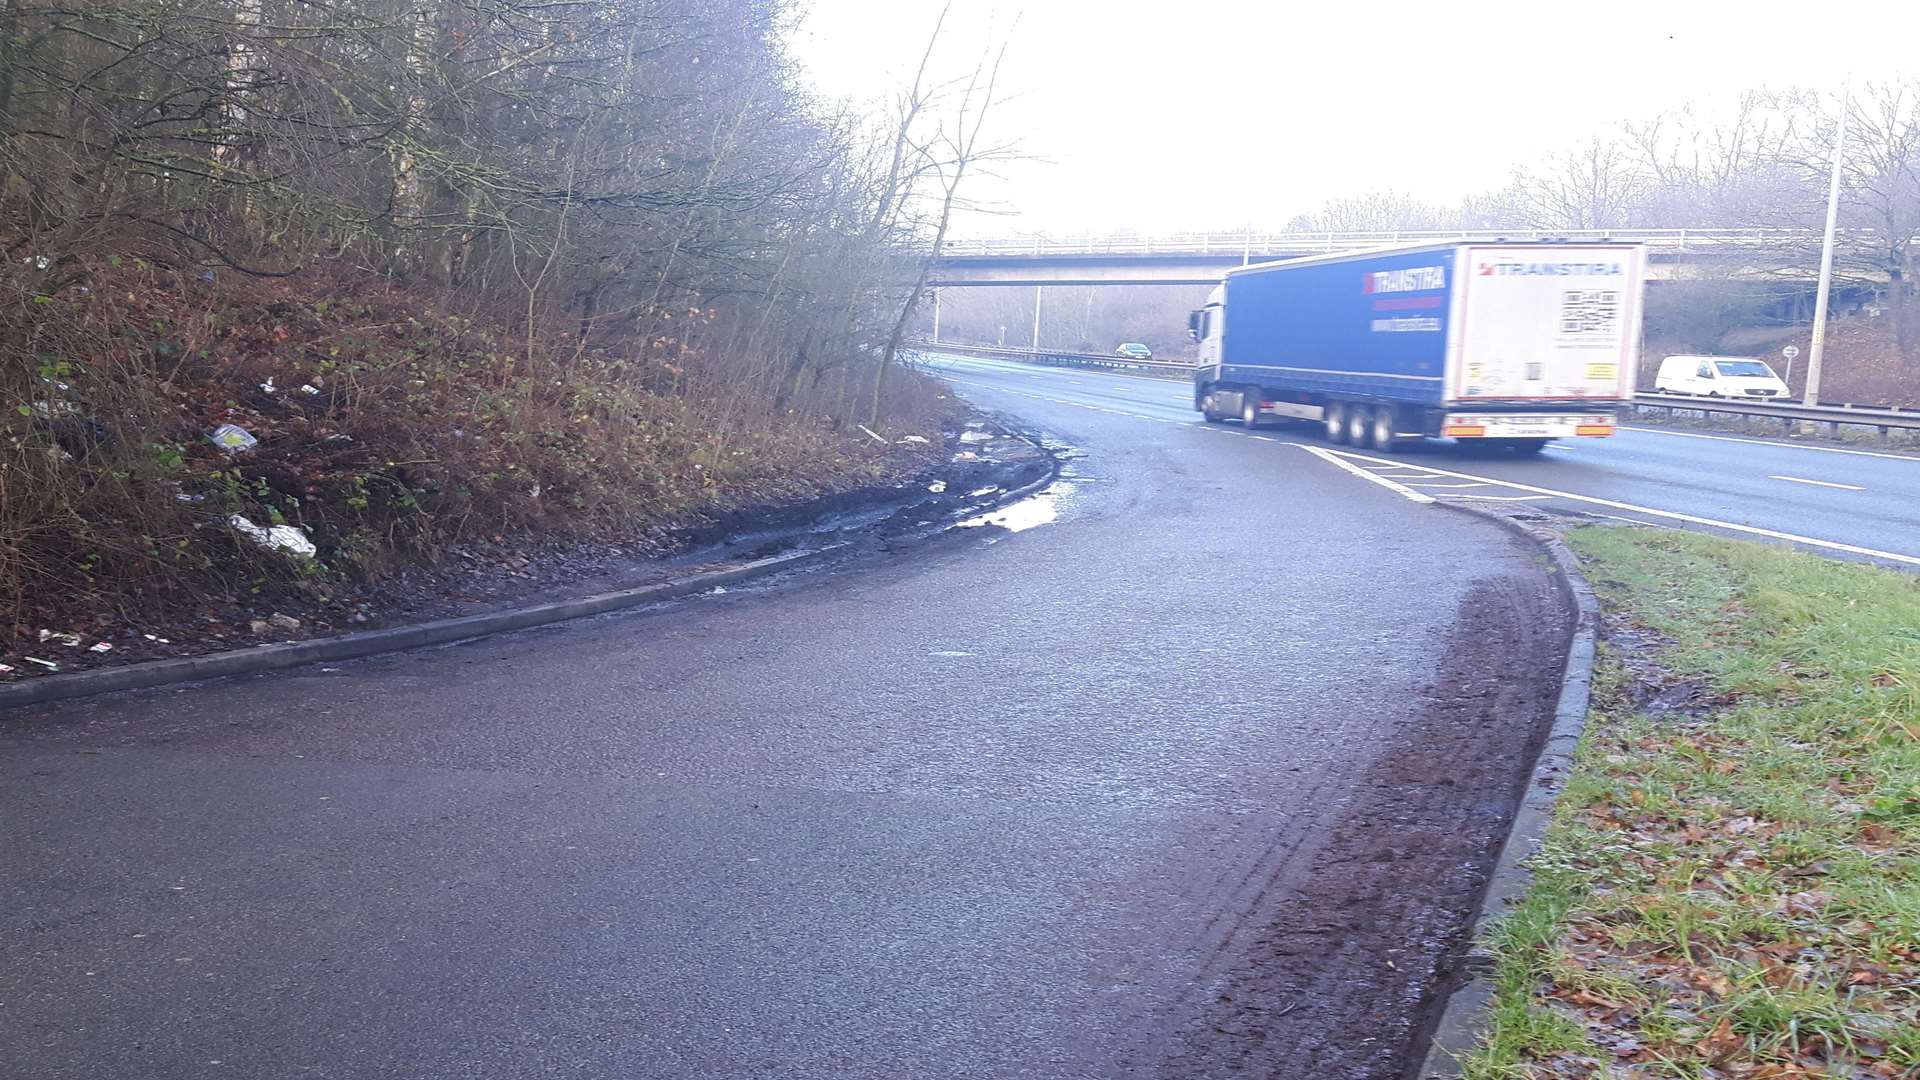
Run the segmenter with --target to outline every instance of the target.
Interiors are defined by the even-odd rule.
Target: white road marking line
[[[1559,498],[1641,514],[1815,547],[1878,558],[1920,567],[1919,557],[1746,525],[1589,496],[1489,477],[1442,470],[1434,470],[1460,479],[1477,480],[1553,498]],[[1387,460],[1346,452],[1338,452],[1344,457],[1376,464],[1395,464]]]
[[[1489,486],[1487,484],[1478,482],[1466,482],[1468,483],[1446,484],[1423,483],[1411,485],[1423,489],[1457,489]]]
[[[1278,442],[1281,441],[1270,436],[1258,435],[1251,435],[1249,437],[1259,441],[1274,442]]]
[[[1635,518],[1597,512],[1591,512],[1593,516],[1617,521],[1626,522],[1642,526],[1656,528],[1667,528],[1671,527],[1652,522],[1648,522]]]
[[[1778,440],[1757,439],[1635,427],[1622,426],[1619,430],[1662,435],[1797,449],[1802,450],[1907,461],[1920,462],[1920,456],[1832,447],[1808,445]]]
[[[1459,494],[1444,496],[1450,499],[1488,501],[1532,501],[1549,499],[1553,496],[1541,495],[1507,496],[1500,496],[1476,494]]]
[[[1865,491],[1864,487],[1855,485],[1836,483],[1782,475],[1769,475],[1769,478],[1778,480],[1810,485],[1852,491]]]
[[[1298,443],[1292,443],[1300,448],[1362,478],[1387,488],[1416,503],[1431,503],[1435,501],[1433,497],[1423,494],[1342,459],[1332,452],[1319,447]]]

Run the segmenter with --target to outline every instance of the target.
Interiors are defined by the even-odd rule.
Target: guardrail
[[[1581,241],[1635,242],[1675,252],[1706,248],[1768,248],[1799,245],[1818,247],[1822,234],[1810,229],[1752,228],[1625,228],[1617,229],[1498,229],[1288,232],[1194,232],[1157,235],[1052,237],[1043,235],[946,241],[942,258],[1099,255],[1203,255],[1355,250],[1409,244],[1450,242]],[[1842,231],[1842,240],[1869,241],[1876,235],[1874,230],[1855,229]]]
[[[1665,410],[1670,414],[1677,412],[1720,413],[1747,417],[1780,420],[1789,425],[1807,422],[1828,424],[1836,433],[1841,425],[1875,427],[1883,437],[1895,430],[1920,431],[1920,410],[1842,405],[1808,405],[1798,402],[1741,400],[1697,397],[1685,395],[1642,392],[1636,393],[1633,403],[1635,410]]]
[[[1836,434],[1840,426],[1875,427],[1883,437],[1894,430],[1920,431],[1920,409],[1909,409],[1844,405],[1807,405],[1797,402],[1765,402],[1645,392],[1635,394],[1633,409],[1726,414],[1783,421],[1789,425],[1808,422],[1828,424]],[[1164,378],[1190,379],[1196,365],[1185,361],[1136,360],[1118,356],[1016,347],[983,346],[917,341],[907,343],[912,349],[1002,359],[1048,366],[1063,366],[1115,370]]]

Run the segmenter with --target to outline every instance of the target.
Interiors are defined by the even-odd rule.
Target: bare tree
[[[1388,189],[1382,189],[1329,200],[1303,223],[1302,231],[1381,232],[1436,230],[1456,227],[1453,221],[1455,215],[1449,210],[1422,200],[1409,193]]]
[[[1524,225],[1538,229],[1596,230],[1630,226],[1647,192],[1647,177],[1626,142],[1613,136],[1599,135],[1589,139],[1571,149],[1548,156],[1540,165],[1520,170],[1512,186],[1518,212],[1524,216]]]
[[[943,250],[955,210],[961,206],[961,190],[968,174],[989,162],[1006,158],[1011,149],[985,141],[986,122],[996,102],[996,84],[1007,46],[1003,40],[990,59],[977,64],[952,103],[950,116],[941,122],[928,142],[915,145],[916,171],[931,176],[937,189],[933,197],[932,234],[924,257],[919,260],[912,286],[899,310],[877,362],[867,414],[871,423],[878,423],[882,412],[888,370],[896,361],[909,324],[925,292],[931,267]]]
[[[1916,282],[1914,242],[1920,235],[1920,78],[1910,78],[1870,85],[1852,99],[1844,177],[1857,256],[1885,276],[1888,313],[1899,352],[1907,365],[1920,365],[1920,332],[1913,294]]]

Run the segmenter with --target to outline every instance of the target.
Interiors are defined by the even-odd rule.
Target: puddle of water
[[[1058,519],[1061,500],[1072,492],[1073,485],[1063,482],[1056,482],[1038,494],[994,511],[961,521],[955,527],[972,528],[994,525],[1012,532],[1018,532],[1051,523]]]

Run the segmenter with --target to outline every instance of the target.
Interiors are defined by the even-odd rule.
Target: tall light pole
[[[939,290],[935,288],[932,292],[933,307],[932,320],[932,342],[936,344],[939,342],[941,311],[940,303],[941,295]]]
[[[1035,285],[1035,294],[1033,328],[1031,346],[1033,350],[1038,351],[1040,347],[1041,301],[1043,286]]]
[[[1823,245],[1804,396],[1804,402],[1809,405],[1817,405],[1824,348],[1824,339],[1828,313],[1843,158],[1849,112],[1850,72],[1843,82],[1837,131],[1833,151]]]

